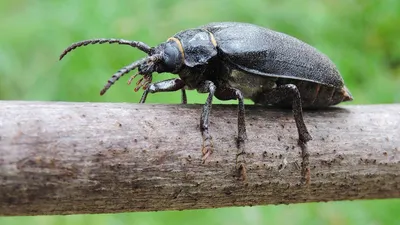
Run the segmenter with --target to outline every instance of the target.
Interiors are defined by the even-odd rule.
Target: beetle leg
[[[139,103],[144,103],[146,100],[148,93],[166,92],[170,92],[179,90],[184,88],[185,87],[185,83],[180,79],[176,78],[172,79],[165,80],[158,82],[149,84],[148,88],[144,91]]]
[[[279,86],[272,90],[264,96],[264,97],[269,100],[267,101],[272,104],[277,103],[289,97],[293,99],[292,108],[293,113],[296,124],[298,131],[299,137],[299,141],[302,143],[306,143],[310,140],[312,139],[312,138],[308,131],[303,119],[302,107],[301,102],[300,93],[297,87],[293,84],[285,84],[287,85],[283,85]]]
[[[215,95],[218,99],[223,100],[231,100],[238,99],[238,133],[237,144],[238,152],[236,156],[236,163],[238,174],[239,179],[244,181],[247,179],[246,170],[247,170],[243,159],[238,158],[242,155],[245,154],[245,150],[244,143],[247,138],[245,120],[245,113],[244,98],[242,92],[238,89],[230,87],[223,88],[217,88]]]
[[[186,92],[184,88],[182,88],[181,91],[181,104],[187,104],[187,97]]]
[[[216,88],[216,87],[213,82],[207,80],[203,82],[197,90],[200,93],[209,93],[205,104],[203,108],[200,120],[200,129],[202,134],[203,140],[203,145],[202,149],[203,157],[202,159],[204,163],[207,158],[212,154],[213,150],[212,138],[210,134],[208,129],[209,127],[209,117],[211,110],[212,106],[212,102]]]
[[[304,122],[303,117],[300,93],[296,85],[292,84],[285,84],[287,85],[282,85],[275,88],[268,93],[266,93],[262,98],[268,99],[268,103],[273,104],[278,103],[288,98],[292,98],[292,109],[294,116],[299,136],[299,141],[298,143],[302,151],[302,159],[301,168],[302,166],[301,173],[302,177],[301,181],[308,183],[310,182],[309,155],[306,143],[313,138],[310,135]]]
[[[230,87],[229,87],[221,89],[217,89],[215,95],[218,99],[223,100],[238,100],[238,138],[237,142],[239,147],[247,138],[245,120],[245,113],[244,98],[242,92],[238,89]]]

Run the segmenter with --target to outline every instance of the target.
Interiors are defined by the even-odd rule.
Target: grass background
[[[139,40],[154,46],[164,41],[178,31],[216,21],[239,21],[253,23],[287,33],[313,45],[326,54],[336,63],[355,99],[351,104],[400,103],[400,0],[323,0],[317,1],[289,0],[202,0],[129,0],[112,1],[100,0],[67,0],[20,0],[8,1],[0,1],[0,100],[16,100],[138,102],[141,93],[133,93],[133,86],[125,86],[128,76],[122,79],[101,98],[98,93],[110,76],[120,68],[143,56],[140,51],[126,46],[109,45],[91,46],[76,50],[59,63],[58,56],[71,42],[100,37],[112,37]],[[372,200],[366,201],[320,203],[274,206],[267,206],[174,212],[131,213],[111,215],[40,216],[36,217],[0,217],[0,224],[120,224],[124,223],[137,224],[311,224],[400,224],[400,200]],[[150,95],[147,102],[168,103],[179,103],[180,92]],[[194,92],[188,93],[189,103],[203,103],[206,96]],[[166,79],[174,75],[154,75],[155,80]]]

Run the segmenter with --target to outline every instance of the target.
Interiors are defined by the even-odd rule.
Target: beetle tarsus
[[[206,139],[203,139],[202,153],[203,155],[202,159],[202,163],[204,164],[206,160],[213,152],[213,145],[212,140],[210,135],[210,138]]]
[[[203,140],[203,146],[202,150],[203,154],[203,158],[207,158],[213,151],[212,138],[209,132],[209,118],[212,106],[212,102],[216,89],[216,87],[213,82],[207,80],[202,83],[198,89],[197,89],[199,93],[209,93],[205,104],[203,108],[200,120],[200,129],[202,134]],[[204,163],[205,159],[203,159]]]
[[[247,171],[246,167],[244,163],[240,163],[237,168],[238,178],[238,180],[245,182],[247,181]]]
[[[309,161],[309,154],[307,146],[307,144],[303,142],[299,141],[299,143],[298,143],[302,151],[301,154],[302,158],[301,169],[301,183],[304,184],[309,185],[311,179]]]

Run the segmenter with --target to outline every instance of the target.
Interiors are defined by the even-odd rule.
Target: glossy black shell
[[[201,27],[213,34],[215,39],[218,44],[218,48],[223,55],[224,59],[237,66],[243,70],[255,74],[265,76],[296,79],[314,82],[338,88],[342,88],[344,84],[343,80],[335,65],[328,57],[313,47],[291,36],[252,24],[232,22],[224,22],[220,23],[212,23]]]

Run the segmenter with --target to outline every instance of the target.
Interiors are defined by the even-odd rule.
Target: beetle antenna
[[[151,52],[151,47],[142,42],[136,41],[132,41],[121,39],[106,39],[102,38],[100,39],[94,39],[86,40],[74,43],[64,50],[59,59],[61,60],[63,57],[73,50],[77,48],[82,46],[86,46],[90,44],[102,44],[106,43],[113,44],[115,43],[123,45],[129,45],[138,49],[148,54],[152,53]]]
[[[112,76],[104,87],[100,92],[100,95],[103,95],[117,80],[125,74],[136,68],[142,64],[148,62],[156,62],[162,59],[162,58],[161,54],[154,54],[156,55],[149,56],[145,58],[138,60],[129,65],[125,67],[124,67],[114,74]]]

